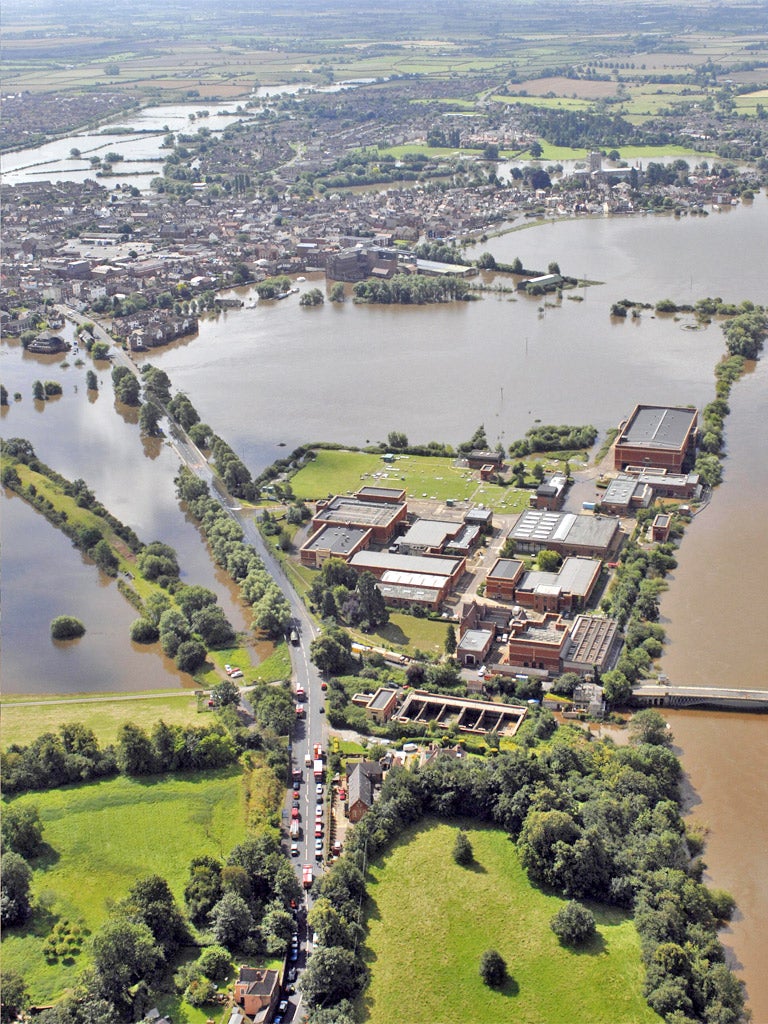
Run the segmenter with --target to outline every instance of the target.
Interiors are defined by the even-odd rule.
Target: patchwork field
[[[366,1024],[448,1024],[459,1020],[480,1024],[514,1021],[518,1024],[571,1024],[578,1020],[594,1024],[649,1024],[661,1021],[645,1003],[641,990],[643,976],[638,937],[631,919],[620,911],[593,906],[599,934],[577,953],[560,946],[548,923],[563,901],[532,887],[520,866],[515,847],[502,831],[467,827],[475,862],[466,869],[455,864],[451,853],[458,826],[427,821],[407,832],[389,853],[370,867],[367,950],[372,982],[360,1001]],[[507,963],[510,979],[501,990],[488,989],[478,974],[480,956],[488,948],[497,948]]]
[[[17,970],[25,977],[33,1002],[44,1003],[56,997],[73,982],[88,959],[88,936],[105,921],[111,902],[121,899],[135,879],[156,872],[167,880],[177,900],[181,903],[191,857],[206,854],[220,858],[244,837],[242,774],[236,769],[168,777],[148,777],[139,781],[123,777],[85,785],[23,795],[14,802],[38,807],[44,826],[45,853],[32,863],[34,912],[25,926],[6,930],[2,944],[4,970]],[[42,949],[55,924],[66,919],[83,935],[80,954],[47,961]]]

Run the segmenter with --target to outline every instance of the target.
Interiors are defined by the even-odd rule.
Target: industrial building
[[[696,408],[637,405],[627,421],[621,424],[614,446],[614,465],[617,470],[624,470],[629,466],[664,469],[674,473],[681,473],[685,464],[691,462],[695,453],[697,421]]]
[[[624,536],[616,519],[598,515],[584,515],[535,509],[528,509],[522,513],[513,529],[508,535],[515,543],[515,550],[522,553],[533,554],[545,549],[553,550],[564,556],[570,555],[609,559],[618,552]]]

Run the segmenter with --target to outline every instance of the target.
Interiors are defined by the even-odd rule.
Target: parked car
[[[323,842],[322,838],[316,838],[315,843],[315,850],[318,851],[322,851],[323,847]]]
[[[318,821],[315,828],[315,838],[322,838],[323,834],[323,828],[322,823]]]
[[[296,962],[298,958],[298,947],[293,947],[290,951],[289,957],[291,962]]]
[[[235,668],[230,674],[230,678],[235,679],[239,678],[243,678],[243,672],[239,668]]]
[[[323,691],[327,691],[328,687],[328,686],[327,682],[323,681],[321,683],[321,690]]]
[[[292,857],[298,857],[300,852],[298,843],[296,841],[292,841],[290,848],[290,852]]]
[[[300,789],[300,784],[301,786],[300,780],[294,780],[292,784],[292,785],[294,792],[298,792]]]
[[[315,814],[316,820],[320,820],[322,819],[324,815],[322,806],[317,805]]]
[[[287,1000],[284,999],[279,1002],[278,1008],[278,1012],[284,1014],[287,1010],[289,1005]]]
[[[318,783],[316,786],[316,793],[318,801],[320,803],[324,794],[324,787],[322,783]]]
[[[295,820],[298,820],[300,815],[299,814],[299,808],[297,807],[293,807],[291,811],[291,818]]]

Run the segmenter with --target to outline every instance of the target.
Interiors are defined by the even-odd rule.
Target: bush
[[[484,983],[490,987],[498,987],[502,985],[506,979],[507,975],[507,968],[506,963],[500,954],[495,949],[489,949],[484,952],[481,958],[480,965],[480,975]]]
[[[86,631],[85,627],[82,622],[75,618],[70,616],[58,616],[52,620],[50,629],[52,639],[59,640],[64,640],[78,638],[84,635]]]
[[[214,945],[204,949],[197,961],[197,966],[204,975],[216,982],[220,982],[226,979],[232,963],[231,954],[222,946]]]
[[[473,857],[473,850],[470,841],[465,832],[459,831],[456,837],[453,849],[453,857],[455,862],[461,866],[467,866],[472,863]]]
[[[155,625],[146,618],[138,618],[131,624],[130,633],[131,640],[137,643],[148,644],[156,642],[159,638],[159,631]]]
[[[583,943],[595,934],[595,920],[593,914],[586,908],[575,901],[570,901],[554,915],[550,923],[551,928],[562,944],[567,945],[578,945]]]

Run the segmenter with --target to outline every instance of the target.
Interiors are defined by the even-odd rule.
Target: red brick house
[[[234,1000],[254,1022],[269,1022],[278,1003],[279,997],[279,975],[277,971],[250,967],[243,965],[240,969],[238,977],[234,987]]]

